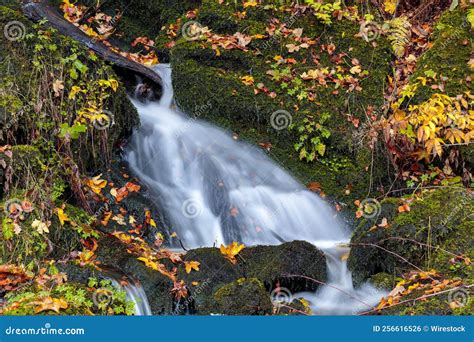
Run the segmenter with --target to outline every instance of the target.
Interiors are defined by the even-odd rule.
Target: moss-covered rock
[[[376,288],[384,290],[388,290],[393,289],[395,284],[395,280],[394,276],[384,272],[380,272],[370,277],[370,281]]]
[[[106,237],[98,242],[100,248],[97,250],[97,260],[101,262],[105,267],[109,266],[122,272],[126,275],[130,276],[141,284],[146,294],[151,308],[154,315],[173,314],[174,300],[171,291],[173,283],[169,278],[154,270],[145,266],[143,262],[138,261],[136,257],[128,253],[126,246],[116,239],[110,237]]]
[[[184,280],[186,284],[197,284],[189,286],[190,298],[179,310],[183,311],[185,307],[199,314],[207,314],[217,312],[214,294],[221,287],[242,278],[256,278],[263,284],[268,293],[277,286],[285,287],[292,293],[304,291],[313,291],[317,289],[318,283],[297,276],[303,276],[325,282],[327,278],[325,258],[323,253],[314,246],[306,242],[300,241],[295,241],[276,246],[259,246],[246,248],[238,255],[238,262],[235,266],[225,258],[217,248],[202,248],[189,251],[184,257],[184,261],[195,261],[200,262],[200,271],[188,274],[181,269],[178,270],[178,278]]]
[[[92,277],[102,279],[107,277],[110,272],[118,272],[139,282],[145,291],[153,313],[157,315],[182,314],[191,313],[203,315],[212,313],[231,314],[270,314],[272,310],[270,294],[275,286],[285,287],[291,293],[317,290],[318,284],[314,282],[309,282],[304,279],[288,275],[301,275],[323,282],[327,281],[325,260],[323,253],[309,243],[297,241],[277,246],[246,247],[237,257],[238,262],[234,265],[222,255],[217,248],[202,248],[189,251],[182,257],[184,262],[195,261],[200,262],[199,271],[185,272],[184,268],[166,259],[159,260],[169,271],[178,266],[177,281],[183,280],[189,295],[178,302],[171,291],[175,284],[170,278],[148,267],[134,255],[127,252],[127,246],[112,236],[103,236],[98,241],[98,248],[95,254],[95,261],[99,262],[101,271],[89,265],[81,267],[74,263],[61,265],[60,270],[67,273],[71,281],[84,284]]]
[[[104,1],[101,5],[101,11],[113,17],[118,18],[117,14],[121,14],[121,18],[117,20],[116,35],[119,39],[112,37],[112,42],[127,50],[131,48],[130,44],[138,37],[143,36],[149,37],[153,39],[160,34],[164,25],[175,20],[186,13],[186,11],[199,7],[201,0],[138,0],[134,1],[120,0],[114,0],[110,1]],[[94,0],[83,0],[78,2],[90,8],[94,8],[97,2]],[[160,59],[167,59],[168,52],[159,48],[157,50]],[[53,0],[50,2],[58,8],[62,0]]]
[[[382,201],[379,215],[373,219],[363,219],[353,234],[351,241],[352,247],[348,261],[348,266],[352,271],[355,285],[360,285],[362,281],[380,272],[385,272],[391,275],[400,275],[406,271],[418,268],[425,269],[434,269],[451,277],[460,277],[468,280],[473,278],[473,266],[460,263],[450,263],[454,255],[462,255],[472,259],[474,255],[472,248],[474,228],[474,200],[471,193],[461,188],[450,188],[424,192],[421,197],[413,202],[409,212],[398,213],[399,199],[391,198]],[[385,217],[390,226],[382,228],[376,225]]]
[[[217,304],[216,306],[217,312],[232,315],[260,315],[271,314],[272,310],[272,305],[270,297],[263,284],[261,281],[255,278],[241,278],[229,284],[222,286],[215,292],[214,297]]]

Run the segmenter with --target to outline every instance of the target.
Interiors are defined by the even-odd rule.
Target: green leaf
[[[80,124],[76,123],[71,128],[67,123],[63,123],[60,127],[60,132],[59,137],[64,138],[69,135],[72,139],[78,139],[81,133],[83,133],[87,131],[87,126]]]

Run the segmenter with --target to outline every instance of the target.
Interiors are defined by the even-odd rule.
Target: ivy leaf
[[[76,123],[72,126],[70,126],[66,123],[64,123],[60,125],[60,130],[59,137],[64,138],[67,136],[73,139],[78,139],[81,133],[83,133],[87,131],[87,126],[80,124]]]

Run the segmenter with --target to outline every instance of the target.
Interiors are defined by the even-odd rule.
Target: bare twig
[[[386,252],[395,256],[408,264],[416,269],[421,272],[425,272],[423,270],[400,255],[381,246],[376,244],[368,243],[350,243],[351,246],[362,246],[375,247],[380,249]],[[435,280],[435,279],[429,276],[428,276],[431,280]]]
[[[363,301],[349,293],[335,286],[319,280],[307,276],[301,275],[283,275],[286,277],[297,277],[302,278],[318,283],[318,284],[327,286],[337,290],[343,293],[349,297],[371,308],[373,307],[373,306]]]
[[[462,288],[470,288],[474,286],[474,284],[469,284],[471,285],[459,286],[445,290],[431,294],[425,295],[412,299],[408,299],[388,306],[359,313],[359,315],[366,315],[375,312],[377,312],[403,304],[411,302],[415,302],[417,301],[436,296],[449,292]]]

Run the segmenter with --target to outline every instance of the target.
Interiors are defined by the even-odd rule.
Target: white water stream
[[[139,283],[128,283],[124,284],[120,282],[114,278],[109,278],[113,285],[117,290],[124,291],[126,295],[127,300],[134,303],[134,312],[136,316],[147,316],[152,315],[152,313],[147,297],[143,288]]]
[[[174,107],[171,80],[171,70],[168,65],[159,65],[155,70],[161,77],[164,84],[163,95],[159,103],[143,103],[137,100],[132,100],[140,115],[142,127],[134,133],[125,158],[136,176],[149,187],[154,197],[171,221],[173,227],[186,248],[210,246],[239,241],[247,245],[275,245],[284,241],[305,240],[317,245],[326,255],[328,271],[328,284],[319,288],[318,293],[305,293],[304,297],[311,302],[315,314],[352,314],[362,310],[369,310],[384,295],[366,283],[361,289],[353,289],[351,276],[343,256],[349,250],[339,244],[349,242],[350,232],[343,223],[336,219],[333,210],[319,197],[306,189],[266,156],[260,149],[234,139],[232,135],[212,125],[181,113]],[[204,104],[196,102],[197,112],[211,108],[212,102]]]

